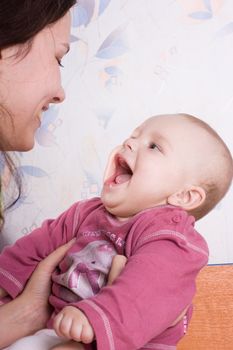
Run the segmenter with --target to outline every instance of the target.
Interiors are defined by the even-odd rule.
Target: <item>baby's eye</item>
[[[152,142],[149,144],[149,148],[152,149],[156,149],[156,147],[159,151],[160,149],[156,143]]]

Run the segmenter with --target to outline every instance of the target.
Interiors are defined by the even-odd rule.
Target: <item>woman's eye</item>
[[[64,67],[61,62],[61,59],[57,58],[56,59],[57,61],[59,66],[63,68]]]

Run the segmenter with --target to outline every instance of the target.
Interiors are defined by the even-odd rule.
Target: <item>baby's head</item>
[[[114,150],[110,158],[106,169],[104,185],[101,196],[103,202],[108,211],[120,218],[127,218],[145,209],[160,205],[170,204],[181,207],[199,219],[208,213],[223,197],[231,185],[233,173],[233,161],[230,151],[216,132],[205,122],[193,116],[184,114],[174,114],[172,115],[160,115],[149,118],[137,128],[125,142]]]

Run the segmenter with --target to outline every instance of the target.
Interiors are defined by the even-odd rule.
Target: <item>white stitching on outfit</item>
[[[176,350],[176,346],[167,345],[163,344],[153,343],[148,343],[147,345],[142,348],[148,349],[163,350]]]
[[[164,235],[168,235],[177,237],[181,239],[186,242],[187,246],[194,250],[207,256],[208,258],[208,252],[207,252],[203,249],[189,242],[188,241],[186,237],[182,234],[180,232],[168,230],[160,230],[160,231],[152,233],[140,240],[139,239],[139,243],[149,240],[151,238]]]
[[[80,216],[80,203],[84,202],[82,201],[80,202],[79,202],[77,206],[75,211],[73,223],[72,234],[75,235],[77,226],[79,222]]]
[[[106,315],[100,307],[95,304],[95,303],[90,300],[87,299],[82,301],[88,304],[93,308],[94,308],[97,313],[98,313],[102,320],[104,324],[105,328],[105,329],[109,343],[109,350],[115,350],[115,348],[113,336],[110,324],[108,319]]]
[[[23,285],[13,276],[7,271],[1,268],[0,269],[0,273],[13,283],[17,286],[18,290],[19,288],[21,292],[22,288],[23,290]]]

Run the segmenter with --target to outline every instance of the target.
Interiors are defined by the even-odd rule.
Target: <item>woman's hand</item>
[[[60,247],[39,263],[27,284],[21,296],[23,303],[30,302],[36,307],[37,311],[37,318],[36,323],[38,323],[37,330],[45,327],[48,319],[51,313],[51,309],[48,304],[48,300],[51,290],[51,275],[56,267],[63,258],[67,252],[73,244],[75,240],[73,240]]]
[[[39,263],[27,284],[21,296],[26,300],[31,299],[35,302],[40,304],[42,306],[47,306],[48,302],[48,298],[50,294],[51,284],[51,275],[59,263],[63,258],[75,241],[75,239],[62,246],[58,248],[47,257]]]
[[[44,328],[51,312],[48,302],[48,298],[50,294],[51,280],[51,275],[55,268],[56,267],[73,244],[75,240],[73,240],[57,249],[42,261],[38,265],[27,284],[23,292],[18,297],[7,304],[0,306],[0,349],[4,348],[21,337],[26,336],[42,328]]]

